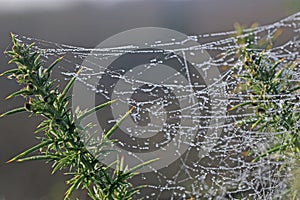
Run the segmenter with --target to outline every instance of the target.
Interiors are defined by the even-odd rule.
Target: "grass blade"
[[[77,77],[77,75],[79,75],[82,70],[82,67],[76,74],[76,76],[73,76],[73,77],[68,83],[59,97],[60,100],[62,100],[67,94],[74,83]]]
[[[240,107],[242,107],[246,105],[253,103],[251,102],[244,102],[242,103],[237,105],[229,109],[229,111],[235,110],[236,109]]]
[[[50,73],[55,66],[62,60],[63,60],[64,56],[61,56],[61,57],[57,59],[47,68],[46,73]]]
[[[0,75],[1,76],[7,75],[15,73],[19,71],[18,69],[12,69],[7,71],[6,71],[1,74]]]
[[[255,158],[251,161],[253,163],[259,161],[260,159],[269,155],[280,150],[283,150],[291,144],[288,143],[286,144],[276,146],[273,148],[268,150],[267,152],[260,155]]]
[[[27,110],[23,107],[19,107],[21,108],[17,108],[6,112],[0,115],[0,117],[2,117],[17,113],[26,111]]]
[[[119,126],[122,122],[122,120],[123,122],[128,115],[129,117],[129,114],[133,111],[134,107],[132,107],[129,111],[128,110],[124,116],[123,114],[123,116],[110,130],[105,134],[106,138],[109,138],[112,134]]]
[[[11,94],[5,98],[7,100],[15,96],[21,95],[24,94],[29,94],[29,92],[30,91],[26,90],[22,89],[24,90],[20,90]]]
[[[132,173],[143,167],[152,163],[159,160],[161,158],[156,158],[151,160],[150,160],[142,163],[132,168],[125,173]]]
[[[34,146],[18,155],[15,157],[6,162],[6,163],[10,163],[20,159],[25,156],[45,146],[52,143],[52,141],[44,141],[44,142],[37,144],[39,145]]]
[[[68,200],[69,199],[71,195],[74,191],[75,190],[80,186],[82,182],[82,177],[80,176],[76,176],[78,177],[74,177],[76,178],[72,180],[74,181],[68,190],[66,191],[64,200]]]
[[[51,160],[58,158],[57,156],[53,155],[36,155],[38,156],[33,156],[20,159],[17,159],[16,162],[32,161],[35,160],[44,160],[53,159]]]
[[[101,109],[102,108],[103,108],[110,105],[116,101],[117,100],[112,100],[97,106],[89,110],[80,116],[78,118],[79,122],[80,121],[94,112],[95,112]]]

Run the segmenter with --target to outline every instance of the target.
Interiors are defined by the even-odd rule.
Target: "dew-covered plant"
[[[136,170],[144,165],[140,165],[131,170],[123,166],[124,162],[122,158],[108,166],[102,164],[98,161],[108,155],[113,148],[113,141],[109,140],[109,136],[115,131],[124,118],[130,114],[130,109],[117,124],[101,138],[100,142],[93,142],[91,138],[84,138],[85,132],[89,130],[89,126],[81,127],[81,121],[94,112],[113,103],[113,100],[85,111],[78,110],[73,113],[69,108],[70,98],[68,93],[77,76],[74,76],[62,91],[51,78],[52,70],[62,58],[58,59],[46,69],[41,62],[41,53],[32,51],[31,47],[20,43],[13,37],[14,47],[7,54],[12,57],[10,62],[17,64],[17,67],[2,74],[9,75],[25,88],[12,94],[8,98],[22,95],[26,100],[25,106],[6,112],[3,116],[15,113],[26,111],[34,115],[39,115],[45,117],[38,128],[40,143],[7,162],[34,160],[47,160],[53,164],[53,173],[59,170],[67,170],[67,174],[73,176],[68,182],[69,188],[64,199],[70,199],[72,192],[80,188],[86,189],[91,199],[131,199],[141,187],[135,187],[127,181],[136,174]],[[240,61],[237,67],[232,70],[236,72],[237,87],[234,92],[241,96],[246,96],[242,103],[231,107],[230,110],[243,110],[242,112],[252,113],[250,117],[245,117],[234,123],[242,129],[246,129],[248,134],[263,133],[256,136],[265,138],[267,148],[256,150],[252,156],[250,150],[242,153],[253,158],[252,162],[257,162],[262,159],[283,160],[288,156],[295,157],[299,155],[300,141],[298,122],[299,118],[299,81],[297,81],[297,63],[291,62],[276,58],[270,51],[273,42],[281,31],[276,32],[271,39],[267,38],[254,42],[255,38],[250,32],[245,33],[242,28],[237,26],[237,43],[240,48],[236,51],[236,56]],[[91,154],[82,140],[88,140],[95,145],[96,153]]]
[[[263,52],[245,51],[241,58],[245,61],[239,66],[239,73],[237,77],[239,82],[235,92],[250,94],[250,99],[247,100],[231,108],[233,110],[242,107],[252,110],[255,113],[250,117],[237,122],[238,125],[247,125],[250,130],[268,133],[269,132],[276,133],[276,138],[270,148],[263,154],[255,158],[253,161],[258,161],[261,157],[278,152],[284,153],[291,152],[298,153],[300,149],[300,139],[298,122],[300,118],[299,109],[299,98],[298,91],[300,87],[298,80],[296,80],[297,73],[296,68],[298,63],[290,62],[284,62],[284,60],[278,60]]]
[[[80,121],[92,113],[100,109],[113,103],[113,101],[108,102],[85,111],[77,111],[72,113],[69,106],[70,100],[68,93],[77,77],[75,75],[61,91],[59,88],[56,81],[51,79],[51,73],[53,69],[64,57],[59,58],[47,67],[43,66],[41,56],[41,52],[33,51],[31,47],[35,44],[28,45],[22,44],[15,39],[12,34],[13,46],[11,51],[6,52],[11,58],[10,63],[15,63],[17,67],[2,73],[2,75],[7,75],[11,78],[15,78],[18,84],[24,87],[6,98],[8,99],[17,96],[22,96],[27,101],[23,106],[7,112],[0,116],[5,116],[16,113],[23,112],[29,112],[31,117],[33,115],[44,117],[42,121],[38,126],[36,132],[40,134],[38,138],[40,142],[36,145],[13,158],[7,162],[20,162],[34,160],[45,160],[52,163],[53,173],[59,170],[65,170],[67,175],[72,177],[66,182],[69,187],[65,194],[65,199],[70,199],[73,192],[78,189],[85,189],[90,197],[95,200],[131,199],[139,190],[142,186],[133,186],[128,180],[137,174],[136,170],[151,162],[149,161],[130,169],[125,166],[122,158],[107,166],[98,161],[108,154],[113,148],[113,141],[109,140],[109,136],[115,131],[124,118],[130,114],[131,110],[128,111],[119,122],[114,125],[111,130],[107,131],[95,147],[97,150],[97,158],[87,150],[81,138],[85,131],[88,131],[88,127],[82,127]]]
[[[300,115],[299,110],[300,106],[299,102],[300,98],[299,94],[300,86],[298,71],[299,63],[277,58],[269,49],[271,49],[271,45],[280,34],[280,29],[274,36],[269,44],[266,40],[259,41],[256,45],[251,45],[254,38],[242,39],[238,42],[245,44],[239,49],[240,63],[236,68],[236,75],[237,85],[234,92],[246,97],[243,102],[230,108],[230,110],[236,110],[240,109],[244,112],[252,113],[251,116],[245,117],[234,123],[243,129],[247,129],[249,133],[258,133],[257,137],[264,137],[266,142],[265,149],[258,150],[261,154],[253,156],[252,162],[256,162],[265,157],[269,159],[282,161],[282,167],[287,166],[292,168],[296,176],[291,187],[286,193],[287,197],[296,199],[299,192],[299,184],[297,180],[299,176],[298,164],[300,148],[300,132],[299,123]],[[290,158],[296,162],[289,163]]]

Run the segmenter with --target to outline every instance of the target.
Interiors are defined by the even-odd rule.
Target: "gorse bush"
[[[18,42],[12,34],[13,46],[11,51],[6,52],[11,58],[10,63],[14,63],[18,66],[1,74],[15,79],[23,88],[9,96],[8,99],[15,96],[21,96],[25,98],[26,102],[24,106],[7,112],[1,115],[3,116],[26,111],[33,115],[42,116],[44,119],[37,128],[36,132],[43,134],[38,137],[40,143],[8,161],[8,163],[16,161],[20,162],[32,160],[46,160],[52,164],[53,174],[58,170],[68,171],[65,173],[73,177],[67,181],[69,188],[65,194],[65,199],[70,199],[72,193],[77,189],[86,189],[90,197],[95,200],[104,199],[123,199],[121,200],[131,199],[139,190],[143,186],[134,187],[128,180],[132,177],[137,174],[136,170],[151,162],[149,161],[130,169],[123,165],[124,162],[122,158],[108,166],[100,163],[99,160],[113,150],[113,141],[109,140],[109,136],[114,133],[120,123],[130,114],[131,110],[128,111],[119,122],[114,125],[101,139],[94,147],[97,149],[97,158],[89,152],[82,141],[85,131],[88,131],[88,127],[83,127],[79,124],[84,118],[100,109],[113,103],[113,101],[108,102],[86,111],[82,111],[78,110],[73,114],[69,108],[70,98],[68,93],[77,77],[75,76],[71,79],[61,92],[55,81],[51,79],[51,73],[54,67],[63,59],[62,57],[53,62],[49,67],[44,67],[41,60],[41,53],[30,50],[34,44],[27,46]]]
[[[266,155],[279,152],[283,154],[288,152],[299,153],[300,147],[300,141],[299,128],[297,124],[300,117],[299,110],[299,93],[300,85],[297,74],[297,69],[298,63],[294,62],[288,62],[283,59],[278,59],[267,50],[271,49],[274,42],[283,31],[279,28],[270,39],[263,38],[255,43],[254,38],[250,31],[249,35],[243,36],[244,30],[241,26],[236,25],[237,36],[242,36],[238,38],[237,43],[242,46],[237,51],[240,62],[235,69],[235,77],[238,83],[233,93],[244,94],[251,97],[229,109],[232,110],[239,108],[253,112],[253,115],[236,122],[236,125],[243,126],[252,131],[275,133],[278,137],[274,139],[274,143],[270,145],[271,147],[267,152],[253,160],[254,162]],[[256,27],[254,24],[251,28]]]
[[[277,137],[269,150],[264,154],[254,159],[253,161],[257,161],[262,156],[280,151],[281,152],[293,152],[298,153],[300,149],[300,141],[299,128],[297,124],[300,118],[299,111],[299,98],[298,91],[300,88],[294,81],[297,74],[296,68],[297,64],[295,63],[286,63],[282,60],[276,60],[263,52],[251,52],[245,51],[241,58],[245,61],[239,66],[239,73],[237,76],[239,83],[235,92],[250,94],[250,99],[246,99],[243,103],[236,105],[230,109],[233,110],[243,106],[255,112],[252,116],[235,123],[238,125],[249,125],[248,128],[253,131],[277,133]]]
[[[238,43],[242,45],[238,52],[240,62],[235,69],[235,77],[238,83],[233,93],[245,95],[243,102],[230,108],[230,110],[235,110],[239,109],[243,111],[252,113],[251,116],[245,117],[235,122],[235,125],[251,133],[260,133],[259,137],[263,137],[266,142],[266,148],[261,150],[261,155],[252,155],[253,159],[252,162],[256,162],[265,157],[266,159],[279,160],[283,163],[280,169],[285,173],[290,173],[288,168],[292,169],[294,176],[289,190],[282,194],[285,198],[294,199],[299,198],[300,185],[299,182],[299,163],[300,141],[300,130],[299,126],[300,112],[299,114],[300,106],[299,102],[300,98],[300,83],[298,79],[298,69],[299,63],[276,58],[269,50],[276,38],[283,32],[279,29],[269,41],[264,38],[256,43],[254,43],[251,33],[246,37],[239,38]],[[243,29],[239,27],[237,31],[239,35],[243,34]],[[254,153],[250,150],[249,154]]]
[[[245,51],[242,56],[243,63],[237,67],[239,72],[237,78],[239,83],[235,89],[235,93],[250,94],[250,98],[246,99],[241,103],[231,108],[233,110],[241,108],[245,111],[252,112],[252,116],[243,118],[235,123],[243,129],[249,130],[253,133],[262,133],[259,137],[265,138],[266,144],[266,150],[261,149],[261,155],[254,155],[252,162],[256,162],[263,158],[274,160],[279,160],[283,163],[280,169],[281,173],[290,173],[289,168],[293,169],[294,176],[292,179],[290,188],[283,196],[290,199],[299,199],[299,166],[300,134],[299,121],[300,117],[299,108],[300,107],[299,100],[299,82],[296,78],[298,73],[296,68],[299,64],[292,62],[286,62],[283,60],[276,60],[263,52]],[[294,160],[293,163],[288,161]]]

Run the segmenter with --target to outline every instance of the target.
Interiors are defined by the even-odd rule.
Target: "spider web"
[[[159,169],[152,167],[150,172],[141,173],[132,180],[133,184],[144,184],[148,185],[138,196],[147,199],[261,199],[283,198],[283,194],[288,189],[292,174],[289,166],[282,168],[286,161],[278,161],[267,156],[254,163],[250,161],[268,149],[270,143],[276,139],[276,133],[255,132],[234,126],[234,122],[254,114],[241,110],[234,112],[227,112],[228,109],[248,99],[249,95],[232,93],[237,81],[233,76],[237,73],[234,69],[242,62],[236,55],[237,49],[242,48],[237,39],[249,36],[254,36],[254,44],[263,39],[273,43],[272,38],[280,29],[283,33],[266,53],[277,60],[284,58],[286,62],[299,60],[300,44],[299,36],[300,28],[300,12],[274,23],[249,29],[245,29],[242,35],[236,36],[236,31],[187,36],[184,40],[158,41],[153,42],[145,41],[152,50],[142,49],[138,46],[131,45],[125,46],[114,46],[100,49],[79,47],[18,35],[19,40],[27,44],[35,41],[35,49],[43,52],[45,62],[51,61],[63,55],[65,56],[57,71],[68,79],[73,76],[79,68],[83,68],[81,75],[77,77],[84,87],[96,95],[97,104],[115,98],[119,99],[119,104],[133,106],[135,109],[128,120],[132,121],[133,127],[128,126],[123,129],[124,134],[118,138],[120,147],[134,154],[140,161],[146,161],[134,152],[144,152],[171,147],[164,144],[176,140],[172,147],[176,149],[184,144],[188,145],[186,150],[177,155],[177,159],[167,165]],[[158,87],[149,80],[136,79],[125,72],[131,72],[127,67],[107,70],[98,64],[109,58],[117,59],[124,54],[134,55],[134,60],[141,56],[148,62],[137,70],[140,75],[175,58],[180,64],[181,68],[172,69]],[[176,52],[196,52],[206,51],[211,56],[203,63],[192,63],[197,67],[202,68],[204,72],[200,78],[196,71],[189,71],[185,68],[187,59],[174,56]],[[103,118],[102,128],[107,130],[119,119],[114,116],[104,117],[105,113],[99,113],[98,119]],[[90,55],[96,56],[98,71],[81,64]],[[225,115],[213,115],[213,104],[223,108]],[[220,71],[219,77],[209,77],[209,68],[214,68]],[[88,80],[95,76],[104,80],[99,84],[91,84]],[[186,48],[184,44],[190,41],[197,41],[201,44]],[[187,84],[179,78],[181,73],[186,79],[190,78],[193,84]],[[169,52],[157,53],[152,49],[171,48]],[[185,125],[179,123],[188,118],[192,119],[192,123]],[[203,83],[206,78],[214,81],[209,85]],[[193,139],[189,139],[190,130],[196,130],[196,134],[192,134]],[[206,148],[208,152],[203,157],[199,152]],[[168,131],[158,134],[161,127],[165,127]],[[109,88],[113,79],[117,79],[113,88]],[[211,120],[220,120],[220,123],[214,123],[211,127]],[[172,49],[175,43],[183,48]],[[128,87],[116,86],[119,81]],[[299,76],[294,79],[285,81],[299,81]],[[180,89],[185,91],[179,93],[173,92]],[[187,106],[181,106],[184,101],[188,102]],[[132,143],[132,138],[140,141]],[[277,99],[288,98],[283,95]],[[149,135],[153,140],[147,140]],[[247,154],[252,150],[253,154]],[[222,93],[222,97],[217,96]]]

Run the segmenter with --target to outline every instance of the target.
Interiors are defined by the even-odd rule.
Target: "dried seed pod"
[[[44,102],[50,103],[49,102],[50,99],[49,96],[46,96],[43,98]]]
[[[33,98],[30,97],[29,100],[29,104],[32,104],[33,102]]]
[[[265,113],[265,110],[261,108],[258,108],[257,111],[260,115],[261,114]]]
[[[250,66],[251,63],[247,60],[246,62],[245,60],[245,65]]]
[[[34,87],[30,82],[27,86],[27,90],[30,91],[31,91],[35,88]]]
[[[23,80],[27,80],[25,81],[29,80],[29,75],[27,74],[25,74],[23,78],[25,79]]]
[[[23,79],[23,75],[19,74],[21,75],[18,75],[16,76],[16,80],[19,81],[22,79]]]
[[[31,72],[33,76],[37,76],[39,74],[35,71]]]
[[[32,106],[31,105],[31,104],[26,102],[24,105],[25,109],[28,111],[30,111]]]
[[[55,96],[51,94],[49,95],[48,95],[43,98],[44,102],[48,103],[52,103],[53,102],[55,97],[53,97]]]

